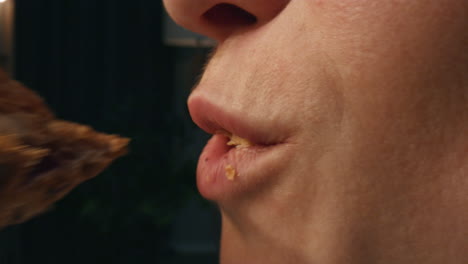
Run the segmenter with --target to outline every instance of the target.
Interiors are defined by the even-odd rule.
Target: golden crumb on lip
[[[233,181],[235,179],[236,175],[236,171],[233,167],[232,165],[227,165],[225,168],[225,174],[227,179],[231,181]]]
[[[252,146],[252,143],[246,139],[240,137],[232,134],[233,135],[229,135],[230,141],[227,142],[227,145],[230,146],[234,146],[237,148],[243,148],[247,147]]]

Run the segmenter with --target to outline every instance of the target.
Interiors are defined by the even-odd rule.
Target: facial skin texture
[[[165,0],[165,6],[176,22],[189,29],[214,38],[219,42],[216,52],[208,65],[201,81],[189,99],[190,110],[200,98],[221,107],[227,112],[257,121],[259,129],[271,128],[271,139],[286,142],[295,154],[284,160],[282,166],[245,192],[207,198],[218,203],[222,214],[221,263],[427,263],[465,263],[468,258],[468,92],[468,2],[464,0],[431,1],[371,0],[344,1],[340,0],[226,0]],[[256,23],[224,23],[218,19],[206,20],[205,12],[220,3],[229,3],[245,10],[257,18]]]

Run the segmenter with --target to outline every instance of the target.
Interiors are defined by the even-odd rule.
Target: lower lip
[[[283,148],[282,144],[265,146],[233,147],[227,145],[228,139],[225,135],[215,134],[208,142],[200,156],[197,171],[197,183],[199,191],[206,199],[218,201],[231,198],[237,194],[241,194],[251,190],[257,189],[259,183],[265,182],[266,177],[270,177],[281,169],[278,167],[285,163],[284,157],[291,157],[282,151],[289,148]],[[226,167],[231,166],[235,171],[233,179],[229,179],[226,175]]]

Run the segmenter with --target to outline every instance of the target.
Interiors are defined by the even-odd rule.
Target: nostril
[[[240,26],[245,26],[254,24],[257,22],[257,18],[255,16],[241,8],[235,5],[226,3],[222,3],[214,6],[204,13],[203,17],[207,22],[216,26],[222,26],[226,27],[233,28]]]

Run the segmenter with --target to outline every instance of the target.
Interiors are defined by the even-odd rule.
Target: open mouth
[[[200,156],[197,168],[197,184],[200,192],[206,199],[218,201],[231,198],[239,194],[256,190],[260,184],[265,184],[282,170],[288,159],[293,158],[292,149],[287,142],[287,134],[283,127],[270,121],[258,119],[251,115],[247,115],[226,109],[223,104],[212,103],[200,94],[192,94],[189,100],[189,108],[192,119],[204,131],[213,135],[206,145]]]

